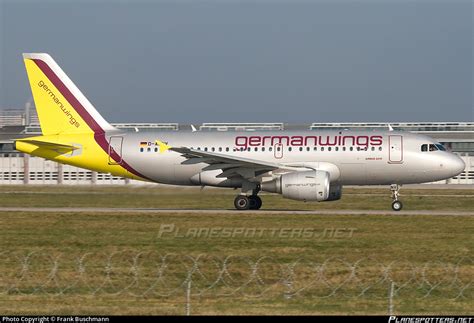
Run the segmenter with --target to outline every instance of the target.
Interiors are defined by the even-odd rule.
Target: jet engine
[[[342,195],[342,185],[335,183],[331,183],[330,185],[329,194],[328,198],[324,201],[332,201],[341,199]]]
[[[330,184],[330,176],[328,172],[320,170],[313,170],[311,171],[298,171],[284,174],[273,180],[261,183],[261,190],[264,191],[282,194],[286,198],[304,201],[326,201],[337,200],[341,198],[342,192],[341,185],[335,184],[337,183]]]

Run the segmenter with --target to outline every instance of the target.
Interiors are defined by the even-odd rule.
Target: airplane
[[[443,147],[440,143],[427,136],[390,129],[386,131],[314,130],[288,131],[238,131],[218,132],[194,131],[174,131],[134,132],[117,129],[106,121],[52,58],[47,53],[25,53],[23,57],[43,135],[15,140],[16,150],[65,164],[136,180],[175,185],[226,187],[241,190],[233,202],[236,210],[256,210],[261,208],[263,200],[257,195],[260,191],[280,194],[285,198],[301,201],[332,201],[341,199],[343,185],[390,185],[393,211],[400,211],[403,205],[399,197],[400,186],[404,184],[431,182],[451,178],[461,173],[465,167],[463,160]]]

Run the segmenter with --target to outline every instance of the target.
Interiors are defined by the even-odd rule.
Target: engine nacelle
[[[328,198],[324,201],[332,201],[341,199],[342,195],[342,185],[334,183],[330,184],[329,194]]]
[[[268,182],[263,182],[261,185],[261,190],[281,194],[286,198],[305,201],[323,201],[328,200],[330,192],[330,177],[328,172],[317,170],[315,171],[297,171],[281,175],[280,177]]]

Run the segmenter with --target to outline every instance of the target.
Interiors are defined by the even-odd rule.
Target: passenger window
[[[258,147],[255,147],[254,150],[256,153],[258,151]]]
[[[273,147],[269,147],[269,148],[270,153],[273,149]]]
[[[220,147],[218,148],[219,152],[222,152],[222,147]]]
[[[229,152],[229,147],[226,147],[226,152]]]
[[[158,148],[156,146],[154,150],[156,152],[158,152]]]
[[[261,151],[264,152],[265,151],[265,147],[262,147]]]
[[[309,152],[310,151],[310,147],[308,147],[305,149]]]
[[[427,144],[423,144],[422,146],[421,144],[421,151],[424,152],[428,151],[428,145]]]
[[[332,149],[332,147],[328,147],[328,151],[331,151]]]
[[[288,147],[288,151],[292,152],[290,151],[292,151],[292,147]]]
[[[140,152],[143,152],[144,150],[144,148],[140,148]]]

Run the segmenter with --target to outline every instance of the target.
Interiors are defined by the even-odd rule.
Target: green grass
[[[0,186],[0,205],[4,206],[45,207],[126,207],[200,209],[233,209],[233,198],[239,192],[231,189],[205,189],[201,191],[197,188],[166,188],[153,186],[145,187],[133,187],[61,186]],[[370,210],[390,210],[391,199],[389,189],[370,189],[346,188],[343,192],[343,198],[338,201],[315,203],[307,203],[285,199],[278,195],[262,193],[263,209],[306,210],[334,209],[351,210],[355,209]],[[453,190],[409,189],[401,189],[401,198],[406,209],[419,210],[474,210],[474,189]]]
[[[457,216],[403,215],[403,211],[395,216],[357,215],[295,215],[227,213],[223,214],[163,213],[77,213],[65,211],[56,213],[0,212],[0,241],[3,261],[0,265],[0,313],[9,314],[185,314],[186,293],[182,284],[194,258],[201,257],[197,263],[200,271],[194,275],[191,292],[191,314],[387,314],[390,283],[383,275],[388,273],[395,282],[394,313],[399,314],[473,314],[473,276],[474,216]],[[230,190],[168,189],[152,187],[58,187],[0,186],[0,202],[2,206],[73,206],[230,209],[235,192]],[[389,190],[373,189],[346,189],[342,201],[314,204],[291,201],[272,195],[263,195],[265,209],[388,209],[390,203]],[[402,191],[406,209],[474,211],[474,190],[407,190]],[[232,238],[222,234],[223,230],[264,230],[261,235],[237,234]],[[211,289],[205,290],[218,275],[227,256],[227,276]],[[291,287],[280,282],[292,263],[295,267]],[[215,229],[220,233],[213,236],[188,236],[197,229]],[[239,289],[252,275],[252,264],[261,259],[257,271],[261,280],[255,279],[243,288]],[[156,283],[157,271],[161,268],[163,255],[169,255],[163,280]],[[289,236],[288,231],[309,229],[315,236]],[[173,232],[159,235],[163,225],[173,225]],[[350,266],[355,265],[357,277],[345,282],[350,275]],[[315,271],[322,268],[328,287]],[[301,293],[285,298],[286,292],[301,289]],[[30,252],[29,265],[25,272],[24,261]],[[456,298],[462,288],[467,286],[462,297]],[[339,284],[341,288],[331,296],[327,297]],[[430,284],[440,284],[429,293]],[[58,269],[51,275],[56,258]],[[80,258],[85,272],[79,271]],[[20,289],[11,289],[12,283]]]

